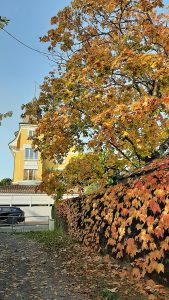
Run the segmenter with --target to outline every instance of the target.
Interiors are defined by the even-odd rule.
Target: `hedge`
[[[83,198],[69,199],[57,205],[58,212],[60,204],[67,220],[69,232],[86,245],[98,249],[103,249],[114,256],[119,259],[125,257],[134,262],[134,266],[133,273],[138,277],[143,276],[147,273],[165,273],[169,278],[167,268],[169,253],[169,158],[167,155],[165,158],[159,159],[139,170],[127,177],[123,177],[115,186],[105,187],[96,193]]]

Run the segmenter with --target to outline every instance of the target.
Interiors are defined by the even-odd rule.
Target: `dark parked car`
[[[3,224],[15,224],[19,222],[23,222],[25,220],[24,213],[20,208],[13,206],[0,206],[0,223]]]

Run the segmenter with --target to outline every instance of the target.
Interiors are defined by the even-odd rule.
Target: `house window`
[[[28,133],[29,137],[33,137],[34,135],[34,130],[29,130],[29,135]]]
[[[25,148],[25,160],[38,160],[38,153],[36,150],[36,153],[33,149],[29,148]]]
[[[36,180],[37,178],[37,169],[24,169],[24,180]]]

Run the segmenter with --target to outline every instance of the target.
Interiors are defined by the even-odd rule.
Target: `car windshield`
[[[4,207],[0,210],[4,212],[9,212],[10,211],[10,207]]]

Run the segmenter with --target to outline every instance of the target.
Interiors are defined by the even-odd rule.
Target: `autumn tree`
[[[110,178],[110,173],[107,174],[103,160],[97,153],[86,153],[84,154],[80,154],[76,157],[71,158],[69,162],[62,171],[54,169],[49,169],[44,171],[42,178],[42,182],[38,188],[44,191],[48,194],[56,194],[59,199],[65,192],[68,193],[83,193],[89,186],[91,190],[92,189],[96,189],[102,179],[106,183],[109,176]]]
[[[124,171],[129,172],[136,168],[130,175],[126,175],[124,181],[108,188],[104,186],[96,194],[74,201],[62,202],[61,212],[66,211],[62,205],[67,205],[67,219],[70,228],[77,238],[81,240],[88,246],[92,245],[99,248],[102,243],[118,258],[128,255],[139,267],[143,276],[147,273],[155,272],[160,273],[165,272],[164,259],[168,257],[169,242],[168,233],[169,218],[168,195],[168,158],[162,158],[154,160],[167,152],[169,141],[169,120],[168,116],[169,104],[169,56],[169,39],[168,14],[161,13],[164,7],[162,0],[73,0],[71,4],[51,19],[51,23],[53,27],[41,41],[50,43],[49,50],[56,61],[56,71],[52,71],[49,76],[45,78],[39,98],[35,103],[25,105],[26,113],[34,117],[39,106],[43,111],[43,117],[39,121],[34,143],[35,147],[41,152],[42,158],[55,159],[60,162],[71,148],[87,153],[81,159],[77,158],[67,166],[63,172],[52,175],[50,172],[45,182],[57,192],[56,184],[61,187],[60,183],[69,183],[73,185],[100,180],[107,173],[107,181],[121,175]],[[134,269],[135,275],[140,277],[140,271]],[[152,160],[150,166],[141,167]],[[98,156],[95,161],[91,154]],[[89,150],[91,157],[86,158]],[[94,174],[91,172],[95,164]]]
[[[168,115],[169,101],[169,74],[168,70],[169,64],[169,42],[168,14],[162,12],[164,7],[163,0],[101,0],[97,1],[89,0],[75,0],[51,19],[52,27],[45,36],[41,38],[41,42],[50,42],[49,49],[56,61],[56,67],[44,81],[41,87],[41,93],[36,102],[25,105],[25,114],[35,115],[39,106],[43,111],[43,117],[38,123],[38,127],[34,141],[34,145],[41,153],[43,158],[56,159],[60,162],[72,146],[78,151],[89,150],[100,155],[105,154],[106,167],[113,170],[128,171],[141,166],[167,152],[169,141],[168,133],[169,123]]]

